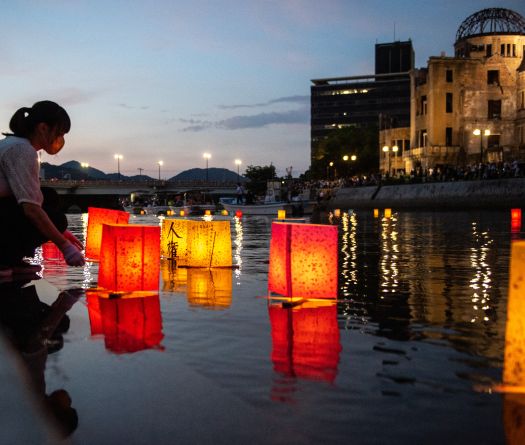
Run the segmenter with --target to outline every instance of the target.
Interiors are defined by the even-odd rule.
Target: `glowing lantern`
[[[241,218],[243,215],[242,211],[238,210],[235,212],[235,216],[238,218]]]
[[[204,214],[206,216],[210,216],[211,214],[211,210],[207,209]]]
[[[336,218],[340,218],[341,214],[341,210],[339,209],[334,209],[334,215]]]
[[[190,305],[203,307],[209,309],[223,309],[227,308],[231,305],[232,291],[232,270],[228,268],[223,268],[205,269],[201,268],[197,269],[188,269],[187,278],[187,297]]]
[[[123,211],[90,207],[88,210],[88,219],[87,234],[85,252],[86,257],[95,260],[99,258],[102,235],[102,224],[127,224],[129,220],[129,213]]]
[[[185,216],[185,212],[184,210],[180,210],[179,212],[179,216],[183,217]]]
[[[521,227],[522,215],[521,209],[517,208],[513,209],[511,209],[511,232],[516,233],[514,232],[519,232],[521,231]]]
[[[160,252],[160,226],[134,225],[104,225],[101,248],[98,285],[105,289],[116,291],[128,291],[159,290]]]
[[[221,215],[224,216],[228,216],[229,214],[227,210],[225,209],[224,208],[221,212]]]
[[[378,218],[379,216],[379,209],[374,209],[373,213],[374,217],[374,218]]]
[[[306,224],[296,224],[273,222],[270,249],[269,276],[268,275],[269,291],[288,297],[317,298],[337,298],[338,272],[338,231],[337,226]]]
[[[272,349],[271,358],[274,365],[274,370],[286,375],[333,382],[337,374],[341,348],[340,339],[340,334],[337,322],[337,308],[335,304],[305,303],[301,307],[291,308],[284,308],[279,305],[270,305],[269,309],[272,337]]]
[[[163,223],[162,253],[165,257],[175,259],[178,266],[193,267],[232,267],[231,238],[230,221],[203,221],[166,219]]]
[[[162,349],[160,343],[163,337],[159,296],[155,295],[127,298],[107,298],[107,295],[95,293],[89,297],[88,306],[92,333],[103,334],[106,348],[116,353],[130,353],[146,349]],[[96,324],[94,327],[93,320]]]
[[[278,213],[277,218],[281,220],[284,219],[286,219],[286,210],[284,209],[279,209],[277,213]]]
[[[146,215],[145,210],[141,209],[140,211],[140,215],[145,215],[145,213]]]
[[[525,392],[525,354],[522,353],[525,349],[525,241],[514,241],[511,245],[510,276],[509,280],[506,329],[503,382],[505,386],[510,386],[521,392]]]
[[[393,211],[389,208],[386,208],[384,211],[384,217],[387,218],[391,218],[392,212]]]

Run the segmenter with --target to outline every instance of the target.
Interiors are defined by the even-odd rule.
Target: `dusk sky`
[[[189,168],[205,168],[204,152],[211,152],[210,167],[224,167],[236,172],[235,159],[242,159],[241,173],[247,165],[275,165],[279,176],[291,165],[295,177],[310,166],[310,79],[367,74],[374,72],[374,44],[397,40],[412,40],[416,56],[416,67],[425,66],[428,58],[443,52],[451,56],[457,28],[465,18],[483,8],[502,7],[511,9],[525,16],[525,0],[492,1],[482,0],[327,0],[322,2],[310,0],[230,0],[220,1],[152,0],[146,1],[2,0],[2,8],[0,129],[7,132],[9,119],[16,109],[44,99],[54,100],[65,107],[72,119],[72,130],[66,137],[66,147],[56,156],[43,155],[43,161],[58,165],[73,159],[109,173],[117,170],[114,154],[122,154],[121,172],[126,175],[138,175],[138,167],[153,178],[158,175],[158,161],[163,160],[162,177],[168,178]]]

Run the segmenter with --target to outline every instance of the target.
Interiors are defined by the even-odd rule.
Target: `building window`
[[[410,140],[404,140],[404,150],[410,150]]]
[[[499,70],[488,70],[487,75],[487,84],[492,85],[499,85]]]
[[[506,46],[507,50],[506,53],[507,57],[510,57],[511,55],[511,44],[507,44]]]
[[[500,119],[501,117],[501,100],[489,100],[488,103],[488,118],[491,119]]]
[[[450,127],[446,127],[445,138],[445,145],[448,146],[452,146],[452,128]]]
[[[492,55],[492,44],[487,44],[486,47],[486,57],[491,57]]]
[[[515,57],[516,57],[516,46],[514,43],[512,46],[512,56]]]
[[[492,134],[488,136],[487,140],[487,144],[488,148],[494,148],[499,147],[500,143],[500,135],[492,135]]]
[[[505,55],[505,44],[501,44],[500,47],[500,55],[503,56]]]
[[[446,93],[446,113],[452,113],[453,111],[453,94],[451,93]]]
[[[449,69],[447,69],[446,72],[446,82],[448,83],[452,83],[453,81],[453,71]]]
[[[422,115],[426,115],[427,113],[427,96],[425,95],[423,96],[421,96],[421,113]]]

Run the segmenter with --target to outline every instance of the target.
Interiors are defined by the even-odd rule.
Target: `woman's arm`
[[[51,240],[63,253],[67,264],[74,266],[82,266],[85,262],[80,250],[75,246],[57,229],[44,210],[40,206],[31,203],[23,202],[21,205],[25,215],[42,235],[47,239]]]

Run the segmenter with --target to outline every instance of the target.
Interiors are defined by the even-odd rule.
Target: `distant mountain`
[[[227,169],[223,168],[208,168],[208,181],[229,182],[237,182],[238,180],[241,182],[245,182],[247,179],[241,176],[238,179],[237,173]],[[198,168],[193,168],[180,173],[177,175],[169,179],[171,181],[186,181],[197,180],[206,181],[206,169]]]
[[[44,162],[40,165],[43,179],[53,179],[92,180],[111,180],[132,181],[144,181],[155,180],[155,178],[145,175],[126,176],[122,174],[112,173],[107,174],[100,170],[90,167],[82,167],[78,161],[70,161],[58,166]],[[238,178],[237,173],[223,168],[208,168],[208,180],[220,182],[245,182],[247,179],[241,176]],[[206,169],[194,168],[182,172],[167,181],[190,181],[195,180],[206,181]]]

